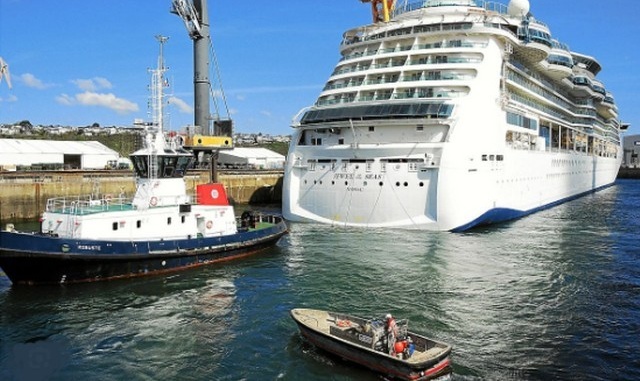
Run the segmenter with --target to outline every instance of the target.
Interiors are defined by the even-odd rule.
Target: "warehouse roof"
[[[64,141],[42,140],[12,139],[0,139],[0,152],[4,153],[19,154],[52,154],[57,153],[83,155],[84,154],[104,154],[109,156],[117,152],[96,141]]]
[[[285,157],[278,153],[265,148],[257,147],[236,147],[231,150],[220,151],[222,153],[227,154],[233,156],[244,158],[265,158],[282,159]]]

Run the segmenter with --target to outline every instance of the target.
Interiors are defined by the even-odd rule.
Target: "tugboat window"
[[[131,157],[135,172],[136,172],[137,176],[143,178],[147,178],[148,176],[148,168],[147,157],[145,156],[134,156],[132,157]]]

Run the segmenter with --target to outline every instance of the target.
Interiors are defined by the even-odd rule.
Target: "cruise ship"
[[[614,98],[597,77],[602,67],[594,57],[571,50],[568,45],[552,36],[551,27],[532,16],[528,0],[511,0],[508,4],[478,0],[434,0],[418,1],[360,0],[371,5],[373,23],[345,31],[340,46],[340,58],[315,103],[294,116],[292,138],[284,174],[283,213],[287,220],[359,227],[391,227],[459,232],[481,225],[514,219],[611,185],[615,181],[623,154],[620,135],[628,126],[620,122]]]

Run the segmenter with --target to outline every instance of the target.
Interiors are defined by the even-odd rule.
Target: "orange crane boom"
[[[396,4],[396,0],[361,0],[361,2],[366,3],[371,3],[373,20],[374,23],[383,22],[387,22],[390,20],[390,16]]]

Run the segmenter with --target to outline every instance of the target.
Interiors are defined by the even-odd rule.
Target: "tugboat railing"
[[[100,198],[93,198],[89,196],[71,196],[51,198],[47,200],[46,211],[52,213],[57,213],[75,215],[82,215],[108,211],[123,210],[129,210],[133,209],[132,198],[119,197],[113,198],[109,195],[105,195]]]

